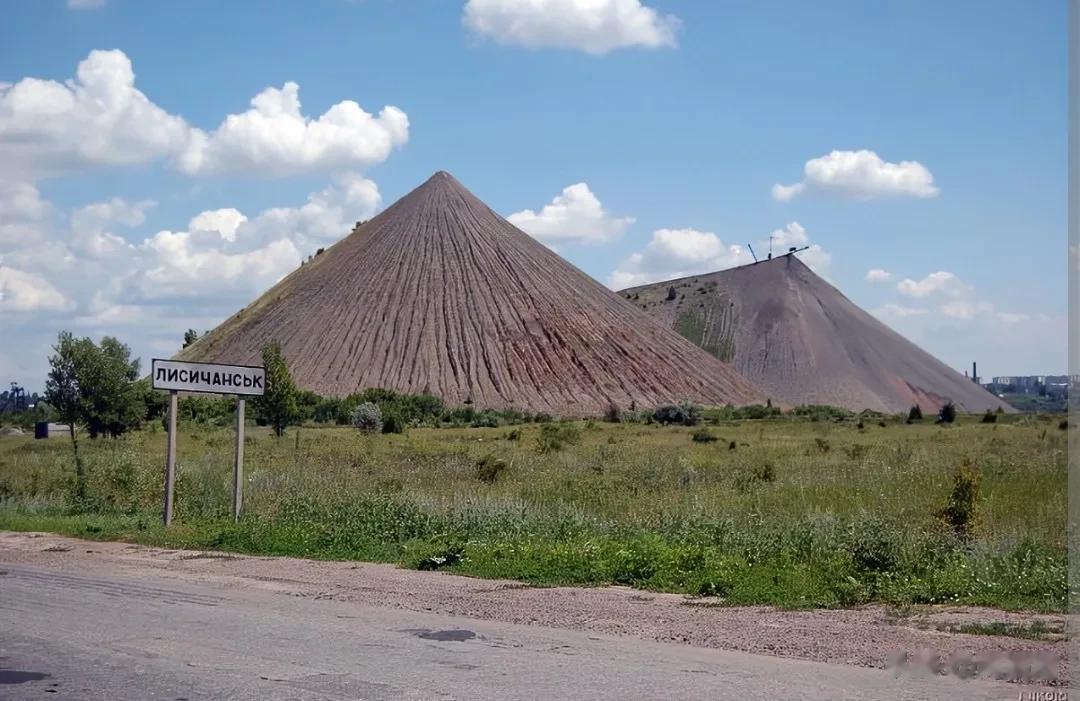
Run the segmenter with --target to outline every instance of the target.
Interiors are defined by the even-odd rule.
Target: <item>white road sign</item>
[[[263,395],[265,390],[265,371],[263,367],[173,361],[164,359],[152,359],[152,388],[157,389],[179,391],[239,395]]]

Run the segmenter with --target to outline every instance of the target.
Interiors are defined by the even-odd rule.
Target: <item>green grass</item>
[[[862,422],[782,418],[711,423],[716,442],[694,442],[695,428],[623,424],[528,425],[509,428],[413,429],[402,435],[365,435],[348,428],[302,428],[276,440],[263,429],[249,428],[244,519],[237,525],[230,520],[232,433],[224,428],[184,426],[180,438],[175,524],[167,531],[159,523],[165,436],[159,426],[116,441],[83,441],[88,473],[87,500],[74,504],[71,444],[64,439],[0,438],[0,529],[50,531],[91,538],[128,540],[162,546],[389,562],[479,576],[513,578],[541,585],[618,583],[651,590],[715,596],[723,603],[838,607],[877,601],[891,604],[956,603],[1041,611],[1063,611],[1066,597],[1066,431],[1058,429],[1060,417],[1007,417],[992,425],[967,416],[950,426],[908,425],[895,418]],[[948,503],[954,471],[966,463],[982,475],[975,528],[963,541],[936,517]]]

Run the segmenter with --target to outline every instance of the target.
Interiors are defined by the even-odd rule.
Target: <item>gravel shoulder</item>
[[[537,588],[516,582],[478,579],[442,573],[405,570],[388,565],[163,549],[117,542],[87,541],[44,533],[0,532],[0,563],[24,564],[108,576],[149,576],[270,591],[289,596],[357,602],[366,605],[621,636],[883,669],[898,651],[997,655],[1040,654],[1058,658],[1061,678],[1065,678],[1064,616],[1015,613],[966,607],[919,607],[899,612],[879,605],[849,610],[779,610],[767,607],[723,607],[712,600],[640,591],[623,587],[576,588],[568,587]],[[1036,640],[1004,635],[971,634],[957,631],[1029,628],[1034,624],[1039,632]]]

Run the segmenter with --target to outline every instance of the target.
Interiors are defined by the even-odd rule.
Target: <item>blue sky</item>
[[[187,327],[210,328],[312,253],[441,169],[449,170],[487,203],[599,280],[615,287],[740,264],[775,231],[783,243],[810,244],[806,260],[856,302],[958,369],[978,359],[981,375],[1065,372],[1066,28],[1064,2],[692,2],[688,0],[549,0],[529,5],[513,0],[325,0],[307,3],[147,3],[118,0],[0,2],[0,374],[0,381],[41,388],[50,345],[59,329],[120,336],[143,358],[172,354]]]

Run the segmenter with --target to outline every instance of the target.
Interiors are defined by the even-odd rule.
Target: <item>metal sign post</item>
[[[265,370],[261,367],[185,362],[160,359],[154,359],[152,365],[152,385],[154,389],[168,390],[170,394],[168,420],[167,452],[165,473],[164,524],[169,527],[173,517],[176,458],[178,395],[179,391],[236,395],[236,443],[233,474],[233,519],[238,522],[242,506],[243,454],[245,412],[245,396],[263,396],[265,388]]]
[[[236,403],[236,442],[233,477],[234,481],[233,498],[233,514],[234,522],[238,522],[242,506],[243,492],[243,466],[245,411],[245,399],[238,395]]]
[[[164,524],[167,528],[171,523],[173,515],[173,504],[175,480],[176,434],[178,403],[178,394],[176,390],[171,390],[169,398],[167,448],[165,479]]]

